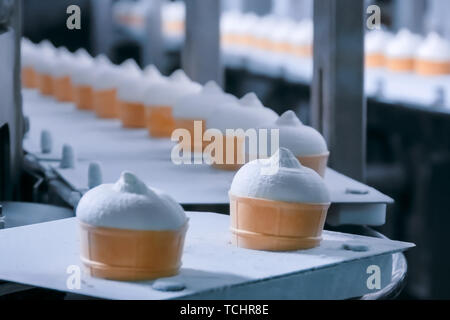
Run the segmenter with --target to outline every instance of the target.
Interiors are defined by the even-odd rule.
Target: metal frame
[[[144,66],[149,64],[153,64],[159,68],[157,69],[161,69],[163,65],[163,54],[164,56],[163,48],[164,46],[162,33],[161,0],[147,0],[149,3],[149,7],[146,13],[145,30],[145,36],[143,40],[142,57],[142,62]]]
[[[426,10],[427,4],[427,0],[396,0],[394,4],[394,27],[398,30],[402,28],[406,28],[412,31],[412,32],[421,33],[424,31],[424,14]]]
[[[2,153],[0,163],[5,168],[0,168],[2,174],[0,187],[0,199],[11,199],[17,197],[19,194],[18,186],[22,163],[23,118],[22,110],[20,75],[20,48],[21,26],[21,15],[22,1],[6,1],[0,0],[0,68],[1,72],[0,83],[0,141]]]
[[[182,54],[182,67],[190,78],[202,84],[212,79],[222,86],[223,80],[223,68],[220,57],[220,0],[190,0],[186,2],[186,12],[185,41]]]
[[[364,0],[314,0],[314,71],[312,89],[312,123],[323,134],[329,145],[331,167],[342,173],[363,182],[365,178],[366,142],[366,103],[364,94],[363,41],[364,37],[363,21],[364,13],[363,6]]]

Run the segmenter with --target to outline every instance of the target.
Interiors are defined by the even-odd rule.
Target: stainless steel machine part
[[[20,63],[20,19],[21,1],[0,0],[0,98],[0,200],[11,199],[18,194],[17,186],[21,169],[22,157],[23,118],[21,106]]]
[[[200,0],[191,0],[186,2],[186,38],[182,54],[182,65],[188,76],[194,80],[203,84],[211,80],[215,80],[220,86],[223,82],[223,67],[220,58],[220,32],[219,28],[220,14],[220,0],[214,0],[206,1]]]
[[[366,151],[366,102],[364,94],[364,70],[363,66],[364,34],[364,22],[365,12],[362,0],[344,0],[340,1],[330,0],[315,0],[314,5],[314,71],[312,87],[312,123],[324,136],[328,143],[330,151],[330,164],[332,168],[359,181],[364,181],[365,175]]]

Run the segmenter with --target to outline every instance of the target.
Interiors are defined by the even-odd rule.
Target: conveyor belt
[[[152,288],[153,281],[141,282],[123,282],[98,279],[82,274],[80,289],[69,289],[67,283],[69,275],[67,271],[70,265],[82,267],[79,258],[79,246],[77,220],[72,218],[0,231],[0,256],[15,258],[5,260],[0,266],[0,279],[24,284],[95,297],[114,299],[178,299],[182,298],[207,299],[340,299],[356,297],[377,291],[366,284],[373,271],[368,271],[369,266],[379,266],[381,289],[389,284],[392,276],[393,253],[403,251],[413,246],[412,244],[388,240],[325,231],[323,240],[320,247],[308,250],[291,252],[271,252],[248,250],[234,247],[229,242],[229,217],[217,214],[188,212],[190,226],[187,235],[183,258],[183,264],[180,274],[169,279],[185,285],[185,290],[177,292],[162,292]],[[351,251],[352,247],[360,250]]]
[[[24,114],[30,118],[30,130],[24,142],[24,148],[38,159],[41,165],[50,168],[75,190],[82,192],[87,191],[87,168],[91,161],[101,161],[104,182],[109,183],[116,181],[122,171],[129,170],[134,172],[149,185],[166,191],[182,204],[228,204],[228,192],[234,173],[215,169],[205,164],[197,165],[174,165],[169,158],[174,144],[170,139],[150,139],[145,129],[123,129],[118,120],[107,120],[99,119],[91,112],[77,110],[73,104],[56,102],[53,98],[43,97],[35,91],[23,90]],[[328,169],[325,179],[331,194],[332,206],[329,217],[332,224],[349,223],[379,225],[384,224],[386,204],[393,200],[374,189]],[[63,143],[72,144],[78,160],[74,169],[62,169],[58,167]],[[40,132],[44,129],[51,132],[54,144],[52,154],[40,154]]]

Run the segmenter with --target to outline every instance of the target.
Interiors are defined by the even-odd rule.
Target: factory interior
[[[0,0],[0,300],[65,300],[78,299],[159,300],[164,299],[223,300],[421,300],[450,299],[450,258],[448,254],[450,218],[450,23],[450,1],[443,0]]]

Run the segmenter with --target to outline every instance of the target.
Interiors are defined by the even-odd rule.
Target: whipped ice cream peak
[[[120,67],[124,69],[125,70],[129,70],[135,72],[140,72],[141,70],[140,68],[134,59],[128,59],[126,60],[120,64]]]
[[[125,171],[121,175],[119,179],[114,185],[114,190],[121,192],[132,193],[137,194],[144,195],[148,194],[150,190],[147,187],[143,182],[136,177],[133,173]]]
[[[235,175],[232,182],[229,193],[235,196],[288,202],[295,203],[307,203],[326,204],[330,202],[330,196],[327,188],[322,178],[313,170],[307,167],[301,165],[289,149],[285,148],[280,148],[270,159],[264,159],[254,160],[244,165]]]
[[[151,65],[146,66],[144,70],[144,74],[146,77],[153,78],[153,77],[157,78],[162,77],[162,75],[158,69],[155,65],[151,64]]]
[[[179,69],[175,71],[169,77],[171,81],[175,82],[184,83],[191,82],[191,81],[184,71],[181,69]]]
[[[422,37],[409,31],[408,29],[401,29],[396,36],[391,39],[388,44],[386,51],[386,55],[393,58],[411,58],[415,55],[422,40]]]
[[[435,61],[444,62],[450,62],[450,42],[443,38],[436,32],[432,32],[427,36],[425,40],[421,45],[418,50],[417,55],[419,59]]]
[[[223,94],[223,91],[218,84],[214,81],[208,81],[204,86],[202,90],[202,94]]]
[[[42,49],[56,50],[55,49],[55,48],[53,44],[48,40],[44,39],[46,40],[41,41],[37,46]]]
[[[294,111],[290,110],[289,110],[285,112],[276,120],[275,125],[292,126],[302,126],[303,124],[297,116]]]
[[[290,150],[286,148],[281,148],[276,151],[274,155],[270,158],[271,162],[277,164],[278,162],[279,167],[297,169],[302,167],[299,161],[298,160]]]
[[[111,62],[107,56],[103,54],[100,54],[94,58],[94,62],[97,64],[111,64]]]
[[[251,92],[243,96],[240,100],[240,104],[245,107],[264,107],[263,105],[255,93]]]
[[[146,184],[130,172],[123,172],[118,181],[114,184],[102,184],[91,189],[83,195],[76,209],[76,215],[80,221],[93,226],[124,229],[135,230],[177,230],[186,223],[187,219],[183,209],[175,200],[168,195],[158,190],[146,186]]]
[[[78,49],[74,52],[74,54],[75,56],[80,57],[84,57],[91,58],[91,56],[84,48],[80,48]]]

